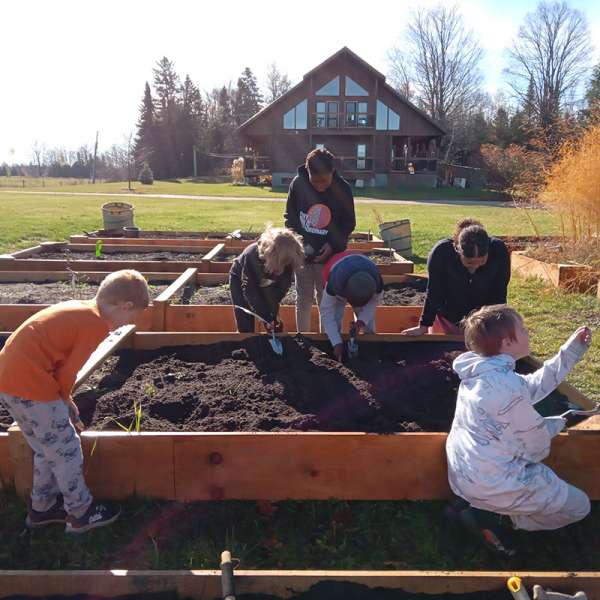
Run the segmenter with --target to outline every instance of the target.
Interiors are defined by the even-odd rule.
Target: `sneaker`
[[[83,533],[95,528],[105,526],[110,524],[117,520],[121,512],[120,506],[116,505],[107,505],[93,502],[84,515],[78,518],[71,515],[67,517],[67,521],[65,533]]]
[[[509,533],[505,528],[501,527],[499,516],[494,513],[482,510],[470,506],[459,512],[459,520],[467,529],[481,540],[487,548],[497,555],[504,558],[510,558],[516,556],[516,550],[510,539]]]
[[[49,524],[60,523],[65,523],[67,519],[67,515],[58,500],[51,508],[46,511],[42,511],[42,512],[31,509],[29,509],[26,519],[26,526],[29,528],[35,528],[44,526]]]

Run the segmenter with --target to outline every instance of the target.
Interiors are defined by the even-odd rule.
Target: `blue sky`
[[[188,73],[202,90],[236,80],[245,66],[250,66],[262,83],[268,66],[274,59],[295,83],[305,73],[345,44],[383,73],[388,73],[387,50],[396,43],[409,17],[411,8],[438,4],[433,0],[345,0],[339,3],[326,3],[321,0],[264,0],[253,3],[246,1],[138,0],[21,0],[2,4],[0,43],[2,93],[0,97],[0,162],[29,161],[34,139],[50,147],[73,149],[82,144],[92,145],[96,129],[100,130],[101,149],[120,142],[134,127],[145,81],[152,78],[152,66],[164,54],[174,61],[181,76]],[[511,43],[526,13],[535,9],[535,0],[457,0],[468,26],[476,31],[486,55],[482,63],[486,89],[492,93],[504,86],[502,70],[506,65],[504,49]],[[596,48],[590,62],[598,62],[600,43],[600,2],[572,0],[568,4],[585,12]]]

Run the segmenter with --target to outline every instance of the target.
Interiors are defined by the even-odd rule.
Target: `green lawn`
[[[247,186],[236,186],[225,183],[210,183],[188,179],[172,181],[156,180],[153,185],[143,185],[138,182],[131,182],[135,194],[149,194],[201,195],[220,197],[226,196],[271,198],[286,197],[288,188],[273,189],[269,187]],[[111,193],[131,193],[126,182],[99,182],[93,185],[84,180],[60,178],[36,178],[0,177],[0,189],[13,189],[18,190]],[[464,189],[446,187],[437,189],[385,188],[370,188],[353,190],[357,197],[415,200],[430,199],[447,199],[476,198],[491,199],[496,197],[495,192],[479,189]]]
[[[115,526],[73,539],[63,535],[59,527],[23,534],[24,504],[11,493],[0,493],[0,568],[88,569],[93,568],[215,568],[220,550],[230,547],[246,568],[413,569],[564,570],[596,569],[600,558],[600,547],[596,544],[589,553],[581,552],[579,544],[600,527],[600,506],[595,505],[592,517],[562,533],[520,533],[517,537],[522,555],[509,564],[488,556],[461,531],[454,530],[442,517],[442,502],[280,502],[274,515],[263,514],[253,502],[194,503],[189,505],[133,500],[126,503],[123,517]],[[110,198],[78,196],[33,196],[0,193],[0,250],[6,251],[49,239],[65,239],[69,234],[101,227],[100,206]],[[527,215],[513,208],[379,204],[357,205],[358,230],[376,229],[375,209],[383,219],[411,218],[416,266],[422,272],[427,254],[434,242],[450,233],[456,220],[469,215],[480,218],[493,234],[532,234]],[[531,331],[533,353],[541,358],[549,357],[578,325],[588,322],[600,336],[600,308],[595,297],[547,289],[542,283],[514,278],[510,287],[510,302],[522,313]],[[277,224],[282,222],[283,203],[151,199],[141,197],[134,200],[137,224],[146,229],[261,229],[268,220]],[[600,338],[568,380],[600,402]],[[531,213],[541,234],[556,232],[556,219],[543,211]]]
[[[39,196],[13,192],[0,194],[0,207],[3,217],[0,223],[0,251],[27,246],[42,240],[65,240],[70,234],[102,227],[101,205],[115,199],[110,197],[57,195]],[[473,216],[482,220],[493,234],[532,234],[532,228],[524,211],[512,208],[481,206],[413,204],[402,205],[383,203],[356,204],[357,229],[377,231],[377,217],[387,220],[410,218],[412,223],[414,251],[423,260],[435,241],[450,234],[456,221],[467,216]],[[182,199],[160,199],[139,197],[128,201],[134,205],[136,223],[144,229],[229,230],[236,228],[259,230],[268,222],[282,224],[284,206],[282,202],[204,200]],[[557,232],[555,217],[543,211],[535,211],[535,222],[543,234]]]

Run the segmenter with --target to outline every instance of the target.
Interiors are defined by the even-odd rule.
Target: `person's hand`
[[[342,363],[344,352],[344,347],[343,343],[342,343],[335,345],[333,348],[333,354],[336,360],[337,360]]]
[[[79,432],[83,431],[84,427],[83,423],[80,418],[78,406],[75,403],[71,395],[66,402],[68,408],[71,421],[74,426]]]
[[[275,329],[276,331],[277,321],[270,321],[272,322],[263,323],[263,325],[265,329],[268,333],[272,333]]]
[[[364,334],[366,329],[366,324],[361,320],[357,320],[355,323],[355,328],[356,334]]]
[[[333,254],[333,250],[330,244],[326,242],[321,248],[315,257],[313,262],[319,263],[323,263]]]
[[[584,345],[589,348],[591,344],[592,340],[592,333],[590,327],[584,326],[576,330],[575,334],[576,334],[578,341]]]
[[[402,331],[401,330],[401,335],[414,336],[418,336],[426,334],[428,330],[428,326],[415,326],[417,327],[408,328]]]

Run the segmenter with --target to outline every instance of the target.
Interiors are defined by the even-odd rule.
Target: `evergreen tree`
[[[146,161],[154,171],[156,167],[155,161],[156,151],[156,114],[154,102],[151,92],[150,85],[146,81],[142,102],[139,109],[139,117],[136,125],[137,129],[134,151],[136,164],[141,165]]]
[[[177,127],[180,100],[179,96],[181,85],[173,63],[164,56],[153,70],[154,76],[154,87],[158,102],[157,122],[155,148],[157,157],[155,175],[159,178],[170,179],[179,176],[181,171],[180,166],[181,158]]]
[[[592,72],[592,76],[588,85],[586,93],[586,99],[588,108],[590,109],[596,106],[600,105],[600,62],[594,68]]]
[[[204,117],[204,108],[200,92],[197,86],[193,83],[187,74],[181,89],[181,104],[177,126],[178,134],[178,143],[181,150],[180,174],[185,175],[189,175],[193,173],[193,148],[200,145],[202,128]]]
[[[499,107],[496,112],[493,123],[493,137],[496,144],[504,148],[511,143],[511,137],[510,124],[508,114],[504,107]]]
[[[170,61],[167,57],[164,57],[157,62],[157,66],[153,69],[154,79],[154,87],[161,109],[163,110],[175,104],[177,100],[177,95],[180,88],[180,82],[179,77],[175,71],[174,63]]]
[[[262,98],[256,78],[249,67],[246,67],[237,82],[237,87],[234,100],[234,119],[237,126],[239,126],[259,111],[262,104]]]

